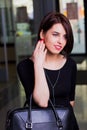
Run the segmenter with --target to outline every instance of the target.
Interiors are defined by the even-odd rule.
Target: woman
[[[42,19],[38,33],[38,40],[35,48],[33,53],[31,57],[24,60],[23,64],[19,63],[18,67],[18,71],[20,79],[21,80],[25,90],[27,100],[30,96],[32,92],[33,93],[34,105],[36,105],[36,104],[41,107],[47,107],[48,105],[49,98],[51,98],[55,106],[56,105],[63,105],[69,107],[69,108],[72,112],[71,130],[79,130],[76,120],[73,110],[73,108],[75,101],[75,92],[76,78],[76,74],[77,70],[75,61],[74,60],[70,58],[69,54],[70,54],[73,48],[73,41],[74,43],[72,29],[69,20],[62,14],[54,12],[50,12]],[[26,75],[24,79],[21,75],[20,72],[21,70],[22,75]]]

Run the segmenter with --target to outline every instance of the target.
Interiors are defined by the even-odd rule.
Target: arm
[[[47,84],[45,75],[43,67],[44,62],[47,49],[46,51],[45,48],[45,44],[41,42],[43,41],[39,41],[37,44],[37,45],[34,51],[32,59],[34,63],[34,67],[35,81],[34,89],[33,93],[33,97],[35,101],[39,106],[43,107],[47,107],[48,105],[49,96],[49,92],[48,85]]]
[[[34,82],[34,72],[33,63],[30,59],[29,61],[29,58],[26,58],[22,60],[17,64],[17,71],[19,79],[21,82],[25,91],[26,99],[29,100],[30,98],[31,93],[33,92]]]
[[[73,108],[75,104],[75,92],[76,86],[76,82],[77,68],[76,63],[74,63],[72,70],[71,84],[71,88],[70,99],[70,103]]]
[[[48,104],[49,94],[48,86],[46,80],[43,68],[40,67],[36,65],[34,66],[35,70],[35,84],[33,94],[34,99],[37,104],[42,107],[47,107]]]

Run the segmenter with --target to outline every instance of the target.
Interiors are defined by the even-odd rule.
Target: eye
[[[55,36],[59,36],[59,34],[58,33],[54,33],[51,35]]]

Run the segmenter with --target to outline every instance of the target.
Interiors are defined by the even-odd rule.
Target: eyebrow
[[[53,33],[60,34],[60,32],[53,31]],[[68,35],[66,34],[65,32],[64,36]]]

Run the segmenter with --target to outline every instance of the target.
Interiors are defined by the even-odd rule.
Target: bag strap
[[[50,98],[49,101],[49,102],[51,106],[53,112],[56,120],[56,123],[59,129],[62,130],[63,127],[62,122],[53,104]],[[28,115],[28,119],[26,123],[26,129],[31,130],[32,130],[32,117],[31,113],[32,109],[32,95],[31,93],[30,99],[30,103]]]
[[[59,129],[61,130],[63,127],[62,122],[54,106],[50,98],[49,101],[51,105],[54,115],[56,119],[56,123]]]

